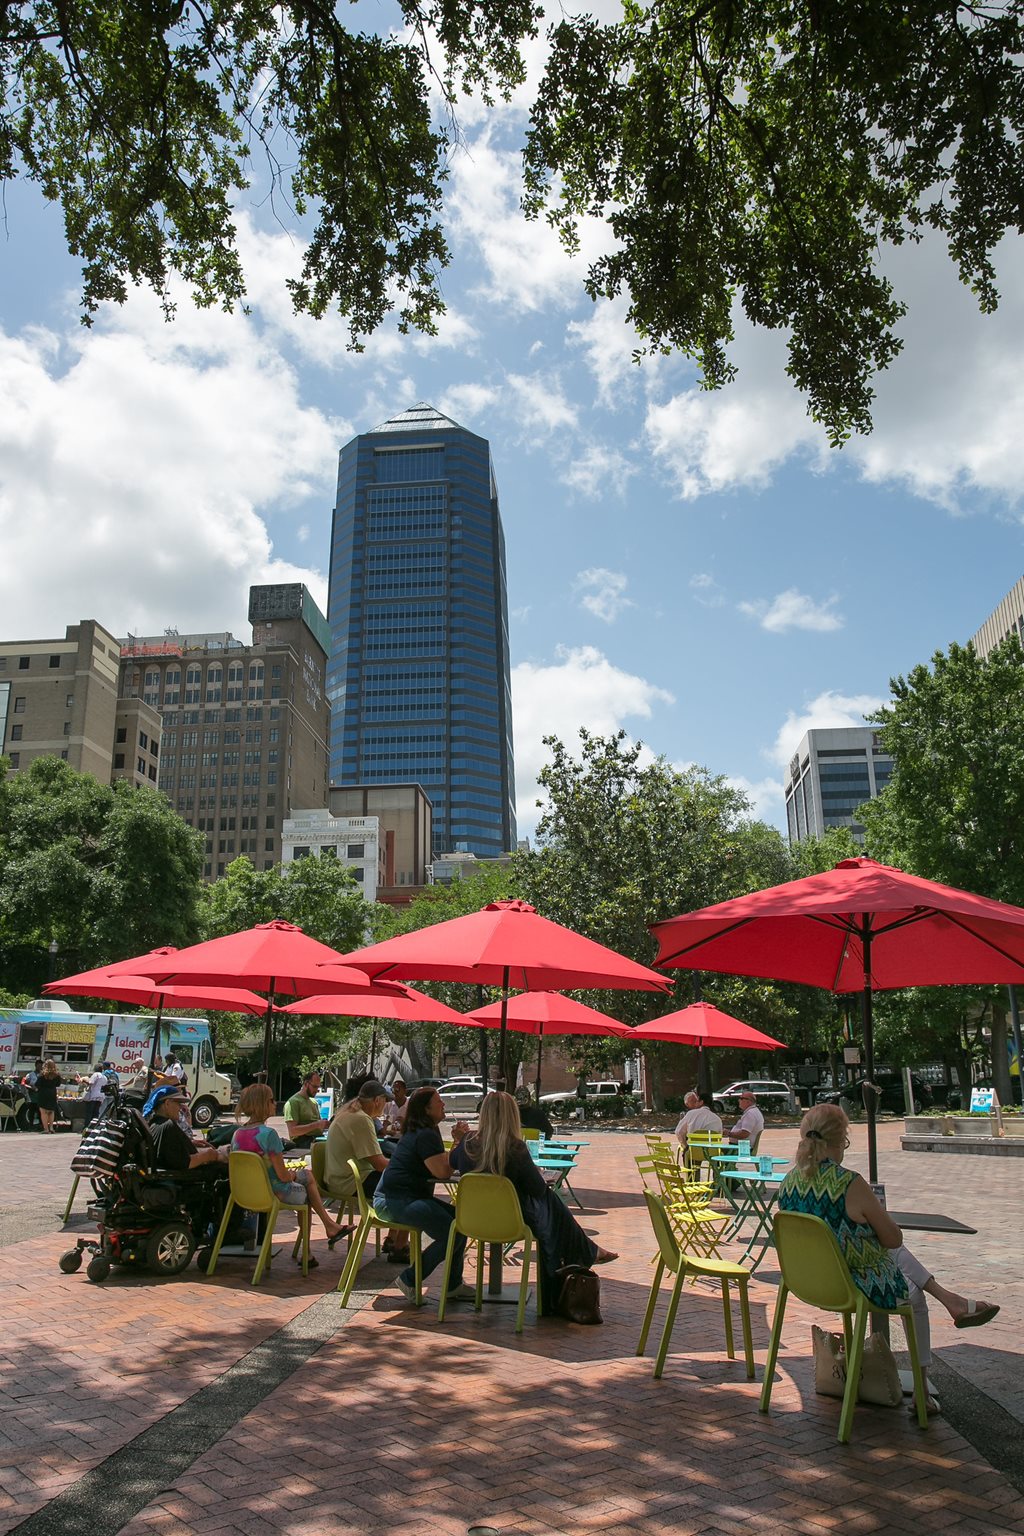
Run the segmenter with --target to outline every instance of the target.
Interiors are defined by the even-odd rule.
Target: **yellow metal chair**
[[[308,1203],[301,1206],[286,1205],[278,1199],[272,1188],[264,1159],[256,1152],[230,1151],[228,1161],[230,1194],[206,1270],[207,1275],[213,1275],[234,1206],[266,1215],[266,1228],[253,1276],[252,1285],[260,1283],[270,1258],[276,1220],[282,1209],[291,1212],[298,1220],[302,1245],[302,1273],[308,1276],[311,1210]]]
[[[326,1185],[326,1140],[316,1140],[311,1145],[311,1171],[321,1193],[325,1206],[336,1205],[341,1222],[349,1224],[355,1229],[359,1220],[358,1202],[355,1192],[346,1197],[331,1195]],[[376,1252],[380,1252],[380,1233],[376,1232]]]
[[[713,1151],[721,1150],[723,1143],[723,1134],[719,1132],[701,1131],[688,1132],[683,1158],[684,1164],[698,1176],[703,1176],[706,1168],[708,1174],[713,1176],[714,1166],[711,1155]]]
[[[455,1242],[459,1234],[477,1245],[477,1267],[475,1311],[482,1311],[484,1274],[484,1244],[523,1244],[523,1260],[515,1332],[522,1333],[526,1302],[529,1288],[529,1274],[534,1237],[524,1220],[515,1188],[509,1180],[499,1175],[476,1173],[467,1173],[460,1178],[456,1189],[455,1218],[449,1233],[437,1319],[444,1320]],[[537,1254],[537,1316],[541,1315],[539,1248]]]
[[[638,1356],[644,1353],[656,1305],[661,1279],[667,1267],[675,1277],[655,1365],[655,1380],[661,1377],[673,1329],[684,1280],[705,1277],[719,1281],[722,1293],[727,1354],[730,1359],[735,1359],[730,1284],[735,1283],[738,1290],[747,1380],[755,1378],[748,1290],[749,1274],[742,1266],[719,1259],[696,1257],[685,1253],[678,1244],[664,1202],[645,1189],[644,1196],[658,1245],[657,1264],[636,1352]]]
[[[380,1232],[391,1229],[408,1233],[410,1251],[415,1277],[415,1306],[423,1306],[421,1230],[379,1214],[369,1202],[363,1189],[362,1176],[355,1160],[347,1159],[355,1180],[355,1189],[359,1213],[358,1229],[350,1247],[338,1284],[338,1291],[342,1293],[341,1306],[347,1306],[358,1272],[367,1241],[371,1231],[376,1234],[379,1249]]]
[[[778,1212],[774,1218],[774,1238],[781,1274],[759,1411],[768,1413],[786,1305],[790,1291],[808,1305],[842,1314],[847,1356],[847,1378],[840,1419],[838,1441],[849,1442],[861,1371],[868,1314],[875,1312],[904,1319],[912,1368],[918,1421],[922,1429],[928,1425],[927,1394],[918,1348],[913,1312],[909,1303],[890,1309],[873,1306],[854,1283],[835,1235],[822,1218],[795,1212]]]
[[[661,1185],[661,1193],[674,1225],[683,1240],[694,1245],[707,1257],[720,1257],[718,1251],[725,1225],[730,1219],[730,1213],[712,1210],[710,1202],[714,1193],[713,1185],[686,1175],[687,1171],[675,1165],[656,1161],[654,1166]]]
[[[524,1141],[535,1141],[540,1139],[541,1133],[539,1128],[535,1127],[521,1127],[521,1136]]]

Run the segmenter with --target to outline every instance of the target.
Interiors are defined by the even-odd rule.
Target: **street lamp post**
[[[48,971],[48,982],[51,983],[56,979],[56,965],[59,948],[58,942],[55,937],[51,937],[48,947],[49,966]]]

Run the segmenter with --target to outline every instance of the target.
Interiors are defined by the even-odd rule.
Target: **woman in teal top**
[[[778,1208],[812,1215],[824,1220],[836,1235],[853,1280],[873,1306],[892,1308],[910,1301],[913,1309],[922,1366],[931,1364],[930,1330],[925,1293],[934,1296],[946,1309],[958,1328],[979,1326],[991,1320],[999,1311],[998,1305],[973,1300],[943,1287],[903,1244],[902,1233],[861,1176],[841,1165],[850,1141],[848,1118],[839,1106],[821,1104],[808,1111],[802,1119],[794,1168],[780,1186]]]

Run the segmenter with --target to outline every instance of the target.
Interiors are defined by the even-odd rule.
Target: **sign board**
[[[859,1047],[854,1046],[846,1046],[843,1051],[844,1064],[850,1066],[855,1066],[860,1064],[861,1058]]]
[[[995,1091],[991,1088],[980,1088],[976,1087],[971,1090],[970,1113],[982,1113],[991,1114],[995,1106]]]
[[[312,1096],[317,1105],[321,1119],[330,1120],[334,1113],[334,1089],[330,1088],[316,1093]]]

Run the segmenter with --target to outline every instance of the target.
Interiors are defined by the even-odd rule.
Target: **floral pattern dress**
[[[780,1186],[777,1208],[818,1217],[826,1222],[836,1236],[854,1282],[873,1306],[890,1309],[906,1303],[908,1296],[907,1282],[895,1259],[893,1250],[884,1247],[870,1226],[851,1221],[845,1209],[845,1193],[856,1174],[827,1158],[810,1174],[794,1168]]]

